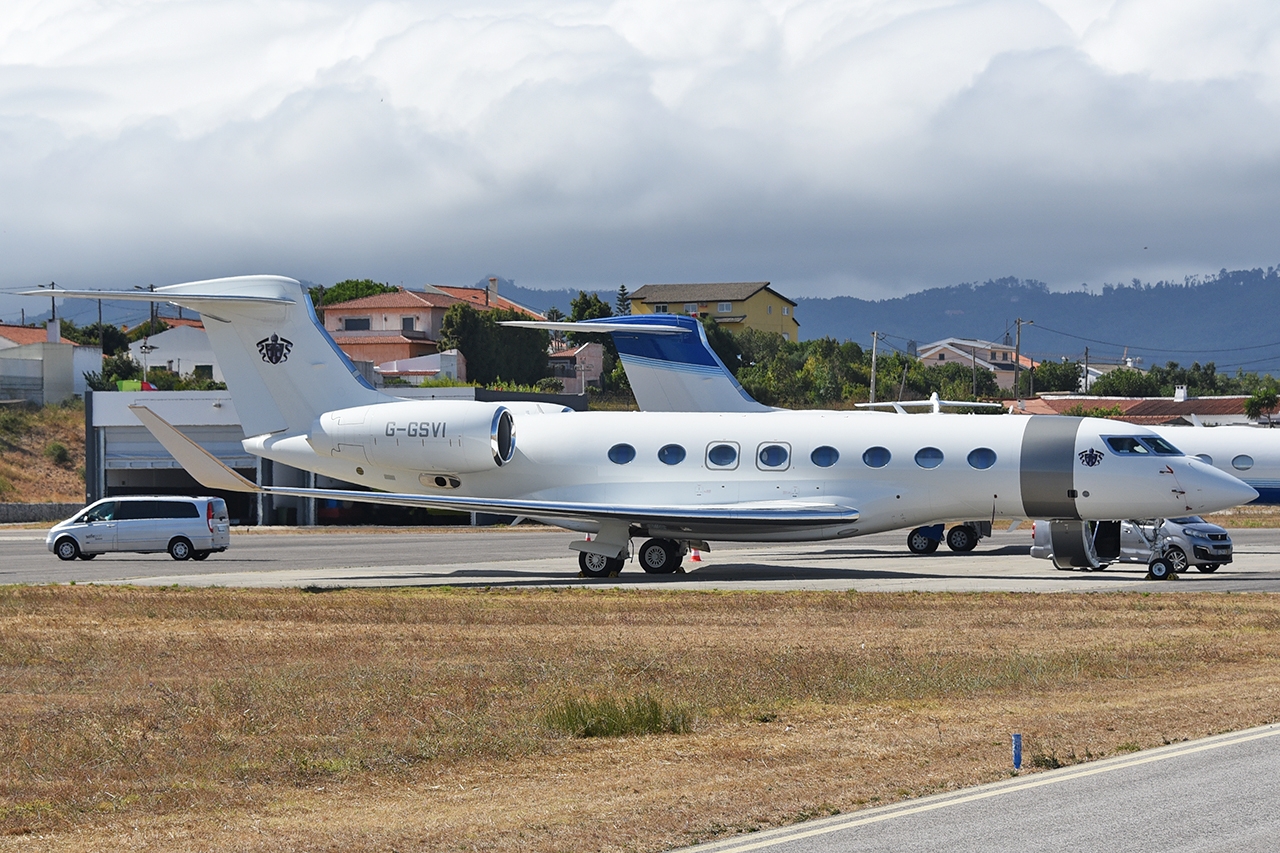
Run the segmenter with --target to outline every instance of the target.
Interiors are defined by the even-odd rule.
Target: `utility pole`
[[[870,398],[869,402],[874,403],[876,400],[876,380],[877,358],[877,353],[878,331],[873,331],[872,335],[873,339],[872,361],[870,383]]]
[[[977,397],[976,392],[976,350],[974,346],[971,346],[972,378],[972,395],[976,401]]]
[[[1032,325],[1034,321],[1017,318],[1016,323],[1015,352],[1015,394],[1020,411],[1024,408],[1022,398],[1020,387],[1020,341],[1021,327],[1024,323]]]
[[[1084,392],[1087,396],[1089,389],[1089,349],[1086,345],[1084,352],[1084,375],[1083,380]]]
[[[102,300],[98,298],[98,319],[100,343],[100,349],[105,355],[105,331],[102,322]]]

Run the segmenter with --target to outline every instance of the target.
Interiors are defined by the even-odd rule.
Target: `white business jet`
[[[633,387],[643,396],[647,378],[675,371],[688,381],[660,384],[663,394],[734,396],[732,411],[680,411],[681,400],[669,399],[667,411],[581,413],[542,404],[404,400],[369,386],[321,327],[305,289],[293,278],[250,276],[171,285],[146,292],[59,291],[58,296],[165,301],[200,312],[245,431],[244,448],[256,455],[382,492],[259,486],[239,476],[144,405],[131,407],[139,419],[196,480],[208,488],[527,516],[593,536],[572,544],[585,576],[611,576],[622,570],[634,537],[648,538],[637,552],[640,568],[657,574],[677,571],[686,549],[718,541],[784,542],[838,539],[957,518],[1040,518],[1070,521],[1209,512],[1253,500],[1257,492],[1238,480],[1162,444],[1152,457],[1109,453],[1106,439],[1117,434],[1152,439],[1151,432],[1101,419],[982,417],[942,414],[911,419],[878,412],[787,411],[765,408],[742,393],[707,345],[698,322],[682,317],[623,318],[573,326],[578,331],[611,331],[619,342]]]

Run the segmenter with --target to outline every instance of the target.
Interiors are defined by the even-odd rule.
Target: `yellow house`
[[[768,282],[738,282],[732,283],[680,284],[647,284],[630,295],[632,315],[663,313],[693,315],[710,318],[730,331],[736,333],[748,328],[781,334],[790,341],[798,341],[799,324],[795,318],[796,303],[773,290]]]

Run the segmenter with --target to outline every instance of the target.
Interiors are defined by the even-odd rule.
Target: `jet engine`
[[[1050,524],[1053,562],[1058,569],[1084,568],[1089,569],[1099,569],[1118,558],[1120,551],[1120,521],[1104,521],[1052,520]]]
[[[515,429],[513,416],[507,408],[498,404],[473,401],[426,400],[379,404],[326,412],[316,419],[307,440],[315,452],[391,468],[430,473],[476,473],[501,467],[512,460],[515,450]]]

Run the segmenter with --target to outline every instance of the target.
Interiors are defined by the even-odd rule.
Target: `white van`
[[[107,498],[94,503],[72,518],[55,525],[46,537],[47,548],[63,560],[92,559],[101,553],[118,551],[148,553],[167,552],[176,560],[205,560],[210,553],[225,551],[229,545],[229,520],[225,500],[214,497],[131,496]]]

